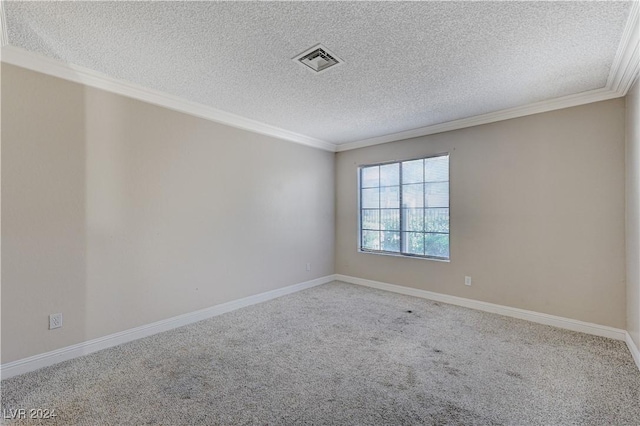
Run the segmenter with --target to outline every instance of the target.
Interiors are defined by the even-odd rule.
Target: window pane
[[[429,182],[448,181],[449,179],[449,155],[425,159],[425,182]]]
[[[400,223],[399,213],[399,209],[384,209],[379,211],[381,212],[380,216],[380,229],[385,230],[394,230],[399,231]]]
[[[362,231],[362,248],[372,250],[380,250],[380,231]]]
[[[449,185],[448,181],[443,183],[425,183],[425,207],[449,207]]]
[[[437,157],[364,167],[360,171],[361,212],[360,217],[361,249],[366,250],[399,253],[448,259],[449,255],[449,170],[449,155]]]
[[[380,186],[390,186],[399,185],[399,163],[391,164],[380,166]]]
[[[393,187],[380,187],[380,208],[399,208],[399,186]]]
[[[405,239],[405,247],[404,251],[407,253],[419,255],[424,255],[424,234],[420,233],[408,232],[403,235]]]
[[[409,185],[402,185],[403,189],[402,200],[403,207],[409,208],[414,207],[423,207],[424,197],[423,191],[425,186],[422,184],[411,184]]]
[[[449,234],[429,234],[425,234],[425,255],[432,256],[447,258],[449,257]]]
[[[379,188],[372,188],[370,189],[362,189],[362,195],[361,208],[365,209],[368,208],[379,208]]]
[[[382,236],[381,243],[381,249],[385,251],[400,252],[400,232],[381,232]]]
[[[412,161],[402,162],[402,179],[403,183],[418,183],[423,182],[423,170],[424,160],[416,160]]]
[[[424,209],[418,208],[416,209],[403,209],[403,218],[404,230],[409,231],[424,231]]]
[[[367,229],[376,230],[380,229],[380,223],[379,210],[362,210],[362,229]]]
[[[449,232],[449,208],[436,208],[434,209],[426,209],[425,214],[425,230],[429,232]]]
[[[373,166],[371,167],[366,167],[361,169],[361,185],[363,188],[372,187],[379,187],[379,166]]]

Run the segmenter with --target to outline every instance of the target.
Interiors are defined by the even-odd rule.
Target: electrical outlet
[[[306,263],[306,271],[311,271],[311,263]]]
[[[54,329],[62,327],[63,323],[63,317],[62,313],[55,313],[57,314],[53,314],[49,315],[49,329]]]
[[[467,286],[471,286],[471,277],[469,276],[465,276],[465,285]]]

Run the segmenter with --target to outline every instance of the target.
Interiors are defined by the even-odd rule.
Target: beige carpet
[[[341,283],[331,283],[14,378],[2,382],[2,407],[5,413],[20,408],[54,409],[58,417],[40,424],[186,425],[191,424],[427,424],[485,425],[638,425],[640,421],[640,374],[623,342],[590,336],[444,304]]]

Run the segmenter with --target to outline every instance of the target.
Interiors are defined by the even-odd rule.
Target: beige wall
[[[626,97],[627,114],[626,119],[626,243],[627,267],[626,271],[627,285],[627,329],[636,345],[640,350],[640,83],[636,82]]]
[[[625,296],[624,200],[625,102],[619,99],[337,154],[335,169],[333,154],[254,134],[2,63],[2,320],[2,363],[12,361],[231,300],[323,276],[334,272],[563,316],[616,327],[628,329],[638,344],[640,323],[639,257],[640,147],[638,136],[638,84],[627,98],[627,287]],[[451,153],[451,263],[357,253],[356,169],[362,164],[441,153]],[[65,322],[63,329],[47,331],[47,314],[63,311]],[[473,277],[473,286],[464,287],[464,275]],[[312,262],[312,272],[305,272],[305,263]]]
[[[12,361],[239,298],[334,273],[334,154],[232,128],[2,63],[2,363]],[[64,328],[48,331],[48,314],[58,312],[64,315]],[[312,263],[312,272],[306,272],[306,262]]]
[[[506,305],[621,328],[625,327],[624,168],[624,132],[625,106],[623,98],[506,121],[339,153],[336,165],[336,273]],[[357,167],[363,164],[419,157],[445,152],[450,152],[451,263],[428,260],[357,253]],[[470,288],[464,285],[464,275],[472,276],[473,284]]]

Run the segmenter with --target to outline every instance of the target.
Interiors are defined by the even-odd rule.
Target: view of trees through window
[[[449,155],[399,162],[360,167],[360,247],[361,251],[386,252],[443,259],[449,259]]]

